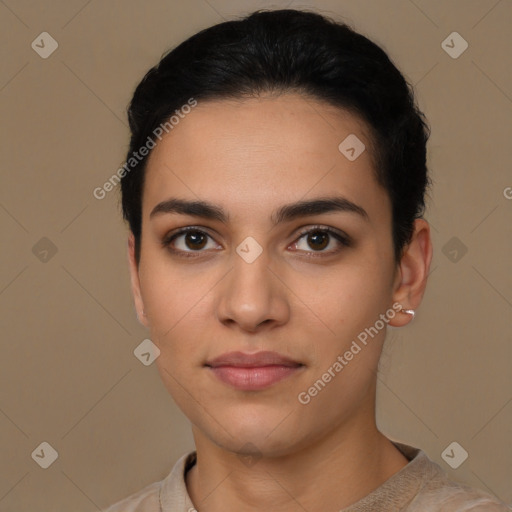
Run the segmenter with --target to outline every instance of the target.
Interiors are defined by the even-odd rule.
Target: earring
[[[412,319],[414,319],[415,313],[415,311],[411,309],[403,309],[403,307],[400,311],[400,312],[408,314],[412,316]]]

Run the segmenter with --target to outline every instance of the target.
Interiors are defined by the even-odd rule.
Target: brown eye
[[[299,250],[299,252],[309,253],[310,256],[316,256],[315,253],[319,253],[318,257],[323,255],[328,256],[334,254],[342,250],[343,247],[351,247],[351,239],[346,235],[331,228],[317,226],[309,229],[302,232],[296,242],[293,244],[294,248]],[[324,249],[332,245],[332,247],[326,250]]]
[[[328,245],[329,241],[329,236],[327,233],[320,231],[310,232],[307,236],[307,242],[312,249],[317,250],[322,250]]]
[[[201,249],[205,246],[207,241],[207,237],[204,233],[197,231],[191,231],[184,234],[184,240],[185,244],[189,249],[196,250]]]
[[[212,237],[207,233],[194,227],[188,227],[167,235],[162,241],[162,246],[177,255],[190,256],[198,256],[208,251],[202,249],[218,248],[218,246],[214,243]],[[210,241],[212,242],[212,247],[207,247]]]

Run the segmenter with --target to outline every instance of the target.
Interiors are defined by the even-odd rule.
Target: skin
[[[405,309],[417,309],[422,299],[432,256],[429,224],[423,219],[416,220],[414,235],[399,264],[394,261],[391,228],[391,205],[387,192],[375,180],[367,126],[354,115],[311,98],[291,93],[239,100],[201,102],[156,146],[149,158],[143,196],[141,261],[136,266],[133,235],[129,236],[128,250],[133,294],[139,321],[150,330],[152,340],[162,352],[155,361],[166,388],[191,422],[199,460],[186,477],[187,489],[198,511],[337,511],[363,498],[409,462],[375,426],[376,371],[387,329],[383,329],[305,406],[298,401],[297,394],[308,389],[349,348],[353,340],[397,302]],[[239,391],[214,378],[204,362],[233,349],[251,353],[272,349],[305,365],[293,375],[262,391]],[[366,210],[369,220],[350,212],[323,213],[272,225],[271,214],[282,205],[334,194],[346,197]],[[174,213],[148,215],[158,203],[171,197],[216,203],[229,214],[229,223]],[[352,245],[345,247],[329,236],[328,245],[320,250],[299,230],[317,225],[340,230],[352,237]],[[185,226],[196,226],[212,237],[199,242],[180,236],[173,247],[199,256],[188,258],[176,256],[161,244],[167,234]],[[354,161],[347,160],[337,147],[349,134],[355,134],[368,148]],[[262,254],[249,265],[235,250],[250,235],[262,247]],[[397,313],[388,324],[400,328],[412,320],[409,314]],[[256,456],[249,465],[243,457]]]

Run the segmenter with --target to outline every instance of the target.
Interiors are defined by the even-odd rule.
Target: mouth
[[[300,363],[278,353],[265,351],[253,354],[248,354],[240,352],[233,352],[224,354],[204,364],[212,373],[217,378],[223,383],[240,390],[251,391],[261,390],[276,384],[284,379],[296,374],[304,367],[304,364]]]

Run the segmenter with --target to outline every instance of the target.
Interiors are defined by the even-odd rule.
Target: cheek
[[[352,335],[374,323],[378,316],[387,309],[390,293],[388,282],[387,270],[377,261],[368,261],[363,257],[354,257],[329,268],[320,268],[308,273],[302,272],[298,269],[286,276],[290,287],[301,302],[307,307],[305,311],[308,317],[315,318],[324,335],[328,338],[347,339],[347,335]]]
[[[318,375],[319,379],[311,383],[309,388],[301,389],[300,397],[294,397],[296,403],[301,400],[298,413],[302,417],[302,421],[309,424],[308,430],[316,431],[331,430],[341,423],[354,416],[358,410],[365,413],[372,410],[374,374],[371,370],[360,366],[362,360],[354,359],[338,373],[334,372],[334,377],[330,376],[330,380],[326,383],[322,379],[322,374]]]
[[[208,295],[215,283],[215,276],[210,272],[202,272],[193,265],[173,265],[163,256],[150,258],[148,253],[147,264],[141,266],[140,275],[141,291],[146,313],[150,322],[152,333],[157,340],[163,341],[170,337],[174,337],[174,333],[185,325],[189,325],[197,319],[204,307],[203,301]]]
[[[303,386],[305,391],[327,372],[332,372],[325,376],[326,386],[312,400],[315,404],[308,411],[316,411],[319,415],[323,407],[327,412],[330,403],[342,404],[344,411],[359,400],[365,394],[377,368],[386,331],[382,329],[376,334],[368,331],[388,308],[388,294],[384,271],[377,271],[374,263],[373,267],[359,263],[340,267],[337,271],[324,276],[317,275],[315,280],[298,277],[291,287],[308,307],[300,316],[301,329],[304,329],[305,341],[310,344],[311,368],[309,379]],[[338,361],[339,355],[344,360]]]
[[[198,395],[195,391],[199,385],[197,376],[201,371],[208,349],[216,342],[214,338],[212,310],[212,289],[218,279],[203,272],[192,271],[192,267],[186,272],[171,269],[168,265],[159,266],[155,265],[145,275],[145,303],[150,326],[151,340],[160,348],[160,356],[155,360],[164,384],[179,406],[186,409],[190,395],[183,390],[188,389],[193,395]]]

